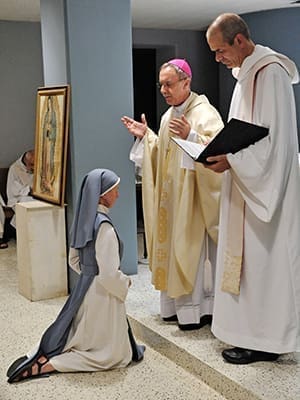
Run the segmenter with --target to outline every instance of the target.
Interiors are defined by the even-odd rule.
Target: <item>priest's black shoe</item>
[[[260,351],[245,349],[236,347],[224,350],[223,349],[222,355],[225,360],[230,363],[235,364],[247,364],[262,361],[273,361],[278,360],[279,354]]]
[[[211,325],[212,321],[212,315],[205,315],[200,318],[200,323],[186,324],[178,324],[179,329],[183,330],[184,331],[192,330],[196,330],[201,328],[206,325]]]

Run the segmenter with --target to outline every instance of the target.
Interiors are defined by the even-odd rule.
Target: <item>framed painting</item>
[[[67,164],[68,131],[69,125],[69,108],[70,88],[69,84],[64,86],[48,87],[38,88],[37,93],[36,122],[34,180],[32,193],[33,197],[58,205],[63,206],[65,201],[66,168]]]

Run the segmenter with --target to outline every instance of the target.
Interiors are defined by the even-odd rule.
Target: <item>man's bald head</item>
[[[224,42],[229,43],[227,44],[232,45],[237,34],[242,34],[247,40],[251,40],[250,37],[250,32],[248,27],[246,23],[239,15],[231,13],[225,13],[220,15],[212,22],[208,28],[206,35],[208,38],[219,32],[222,34]]]

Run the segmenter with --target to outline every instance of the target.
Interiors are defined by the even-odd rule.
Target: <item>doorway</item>
[[[133,75],[134,97],[134,120],[140,121],[142,112],[144,113],[149,127],[155,132],[157,132],[157,106],[156,97],[157,93],[156,78],[157,73],[156,68],[156,49],[133,49]]]

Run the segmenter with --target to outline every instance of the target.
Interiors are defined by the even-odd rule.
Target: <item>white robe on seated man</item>
[[[8,172],[7,181],[7,206],[12,208],[15,212],[15,207],[17,203],[22,202],[33,201],[34,199],[30,194],[31,189],[33,185],[33,173],[29,172],[26,167],[22,161],[23,155],[13,163],[10,167]],[[14,215],[11,221],[11,225],[16,228],[16,220]]]
[[[3,208],[5,205],[5,204],[1,195],[0,193],[0,240],[3,236],[4,231],[5,217],[5,216]]]

